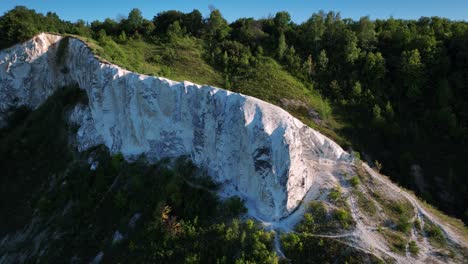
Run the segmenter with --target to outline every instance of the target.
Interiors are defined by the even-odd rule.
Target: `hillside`
[[[128,70],[154,76],[161,76],[178,81],[188,81],[201,84],[207,84],[219,87],[226,87],[226,73],[208,63],[204,42],[199,39],[187,36],[174,38],[169,41],[159,41],[151,43],[140,39],[128,39],[123,43],[116,42],[111,37],[104,37],[97,41],[90,38],[85,38],[75,35],[70,35],[80,39],[87,43],[96,55],[104,60],[118,65]],[[283,107],[302,121],[330,136],[345,145],[349,144],[345,139],[333,132],[343,126],[334,120],[330,104],[316,91],[309,89],[299,80],[291,74],[273,59],[267,56],[259,56],[249,70],[245,72],[234,85],[229,85],[229,90],[256,97]],[[311,109],[315,114],[310,114]]]
[[[468,169],[465,159],[467,155],[468,115],[466,85],[467,81],[468,23],[464,21],[453,21],[438,17],[422,17],[417,20],[388,19],[384,20],[372,20],[366,17],[355,20],[342,18],[339,13],[320,11],[311,15],[308,20],[300,24],[293,23],[288,12],[279,12],[272,17],[261,19],[241,18],[231,23],[226,22],[219,10],[212,10],[209,16],[203,17],[197,9],[187,14],[173,10],[162,12],[149,19],[143,17],[140,10],[134,9],[125,17],[118,21],[107,19],[88,24],[81,20],[74,23],[62,20],[54,13],[40,14],[24,7],[17,7],[0,17],[0,48],[5,48],[43,32],[52,32],[77,36],[85,40],[102,58],[136,72],[218,86],[262,99],[282,107],[305,123],[333,139],[347,150],[359,151],[366,160],[380,164],[383,172],[402,185],[449,214],[468,221],[467,196],[468,184],[465,173]]]
[[[180,81],[184,80],[221,87],[265,100],[283,108],[305,123],[328,136],[345,148],[360,151],[368,161],[383,163],[382,170],[394,180],[450,214],[465,220],[467,198],[463,194],[467,189],[463,156],[466,156],[467,129],[465,85],[467,78],[464,56],[467,52],[468,25],[464,22],[455,22],[436,17],[410,21],[401,20],[371,21],[365,17],[348,25],[335,13],[314,13],[307,22],[297,25],[288,21],[288,14],[280,11],[274,18],[263,20],[241,19],[228,25],[217,10],[196,29],[190,27],[195,12],[185,14],[169,10],[155,16],[151,22],[161,25],[152,31],[131,37],[132,32],[125,29],[125,20],[119,26],[108,21],[94,22],[86,40],[100,56],[129,70],[163,76]],[[211,21],[219,28],[210,28]]]
[[[9,173],[1,178],[5,196],[1,214],[7,215],[2,232],[1,262],[39,260],[43,262],[123,261],[150,262],[212,262],[251,261],[261,263],[272,263],[288,259],[295,263],[336,261],[416,263],[429,261],[462,263],[467,256],[467,233],[462,224],[449,220],[428,208],[411,195],[345,152],[331,140],[306,126],[283,110],[260,100],[209,86],[201,86],[133,73],[111,64],[101,62],[82,41],[73,38],[47,34],[41,34],[27,42],[0,52],[1,100],[2,120],[9,125],[1,130],[1,169]],[[190,162],[174,158],[186,155],[199,169]],[[156,131],[165,138],[160,139],[153,135]],[[24,106],[27,110],[8,112]],[[61,88],[75,84],[80,88]]]
[[[243,18],[228,24],[217,9],[204,19],[198,10],[188,13],[169,11],[156,14],[151,21],[142,17],[140,10],[134,9],[123,19],[73,23],[61,20],[55,13],[40,14],[24,7],[17,7],[0,17],[0,158],[2,200],[0,204],[0,263],[37,259],[41,262],[161,262],[245,262],[268,263],[285,261],[321,263],[328,262],[447,262],[462,263],[466,257],[467,230],[462,222],[445,214],[468,220],[466,169],[468,111],[466,101],[468,38],[468,23],[435,17],[406,20],[342,19],[338,13],[315,13],[303,24],[293,23],[286,11],[264,19]]]

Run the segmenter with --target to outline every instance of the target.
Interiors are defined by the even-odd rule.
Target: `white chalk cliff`
[[[300,206],[303,199],[327,200],[327,191],[336,186],[341,186],[355,224],[352,230],[337,234],[312,234],[316,236],[345,240],[350,247],[399,263],[465,263],[468,242],[465,236],[429,210],[413,196],[364,164],[360,168],[365,171],[367,179],[358,187],[351,187],[348,182],[357,167],[351,162],[352,157],[334,142],[301,122],[280,108],[252,97],[209,86],[203,86],[133,73],[98,59],[81,40],[49,34],[41,34],[30,40],[0,52],[0,127],[4,126],[10,113],[21,106],[35,109],[59,88],[69,85],[77,85],[86,91],[89,100],[89,104],[78,104],[70,113],[69,120],[79,127],[75,136],[78,148],[82,151],[103,143],[114,153],[121,153],[129,159],[144,154],[151,161],[167,157],[188,156],[197,165],[203,168],[224,187],[223,194],[238,194],[245,198],[250,214],[276,230],[291,231],[308,206]],[[420,227],[413,225],[406,239],[416,242],[421,252],[415,255],[406,250],[406,254],[395,253],[385,234],[379,231],[389,218],[383,209],[384,204],[372,198],[374,191],[389,201],[407,201],[414,210],[411,222],[420,222]],[[433,245],[424,230],[425,223],[431,223],[440,227],[452,250],[458,252],[455,258],[447,260],[438,247]],[[25,232],[0,238],[0,263],[9,263],[7,244],[12,248],[28,239],[26,234],[35,228],[28,228]],[[357,205],[356,189],[378,208],[375,216],[369,216],[367,208]],[[277,235],[275,244],[280,254],[279,240]]]
[[[127,158],[145,153],[149,159],[187,155],[197,165],[207,170],[210,175],[252,201],[260,215],[265,219],[274,220],[287,216],[296,208],[318,176],[321,164],[349,160],[349,155],[337,144],[301,122],[280,108],[255,98],[213,87],[173,81],[134,73],[98,59],[82,41],[72,38],[62,47],[63,57],[61,62],[56,55],[63,37],[43,33],[24,43],[0,52],[0,124],[4,123],[10,109],[26,106],[34,109],[47,99],[55,90],[66,85],[77,84],[88,93],[89,104],[77,106],[71,115],[71,120],[80,125],[77,135],[80,151],[103,143],[114,153],[120,152]]]

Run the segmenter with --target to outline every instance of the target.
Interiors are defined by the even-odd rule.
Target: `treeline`
[[[108,38],[120,44],[133,39],[140,39],[150,43],[185,38],[202,39],[205,45],[206,60],[223,74],[225,87],[230,89],[264,58],[274,59],[309,89],[318,91],[333,103],[336,115],[343,121],[344,127],[340,133],[352,141],[355,148],[382,162],[383,172],[390,175],[401,184],[415,190],[427,200],[434,203],[446,211],[468,220],[467,199],[466,160],[468,156],[468,88],[468,23],[436,17],[423,17],[418,20],[385,19],[371,20],[365,16],[357,21],[341,18],[338,12],[317,12],[301,24],[294,23],[287,12],[278,12],[275,16],[263,19],[242,18],[228,24],[218,9],[212,10],[209,17],[204,18],[198,10],[187,13],[168,11],[157,14],[150,20],[144,18],[139,9],[133,9],[127,17],[118,21],[107,19],[86,24],[83,20],[73,23],[61,21],[55,13],[39,14],[24,7],[17,7],[0,17],[0,47],[6,47],[42,31],[76,34],[100,40]]]

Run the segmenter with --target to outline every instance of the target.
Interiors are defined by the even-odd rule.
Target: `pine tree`
[[[285,38],[284,33],[281,33],[278,40],[277,55],[280,60],[282,60],[284,57],[285,52],[287,48],[287,46]]]

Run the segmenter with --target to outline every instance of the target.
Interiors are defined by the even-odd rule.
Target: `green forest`
[[[118,21],[109,18],[102,21],[63,21],[54,13],[40,14],[21,5],[0,16],[0,48],[4,49],[42,32],[50,32],[74,36],[83,40],[103,59],[140,73],[213,85],[259,98],[281,106],[299,119],[330,137],[348,150],[359,152],[362,159],[377,163],[382,171],[401,185],[414,191],[421,197],[449,214],[468,221],[467,197],[468,117],[468,23],[437,17],[422,17],[417,20],[385,19],[371,20],[368,16],[357,20],[342,18],[339,13],[318,11],[302,24],[294,23],[286,11],[264,19],[242,18],[230,23],[224,19],[220,10],[213,9],[207,18],[197,10],[187,13],[172,10],[155,14],[152,19],[144,18],[139,9],[132,9],[128,16]]]

